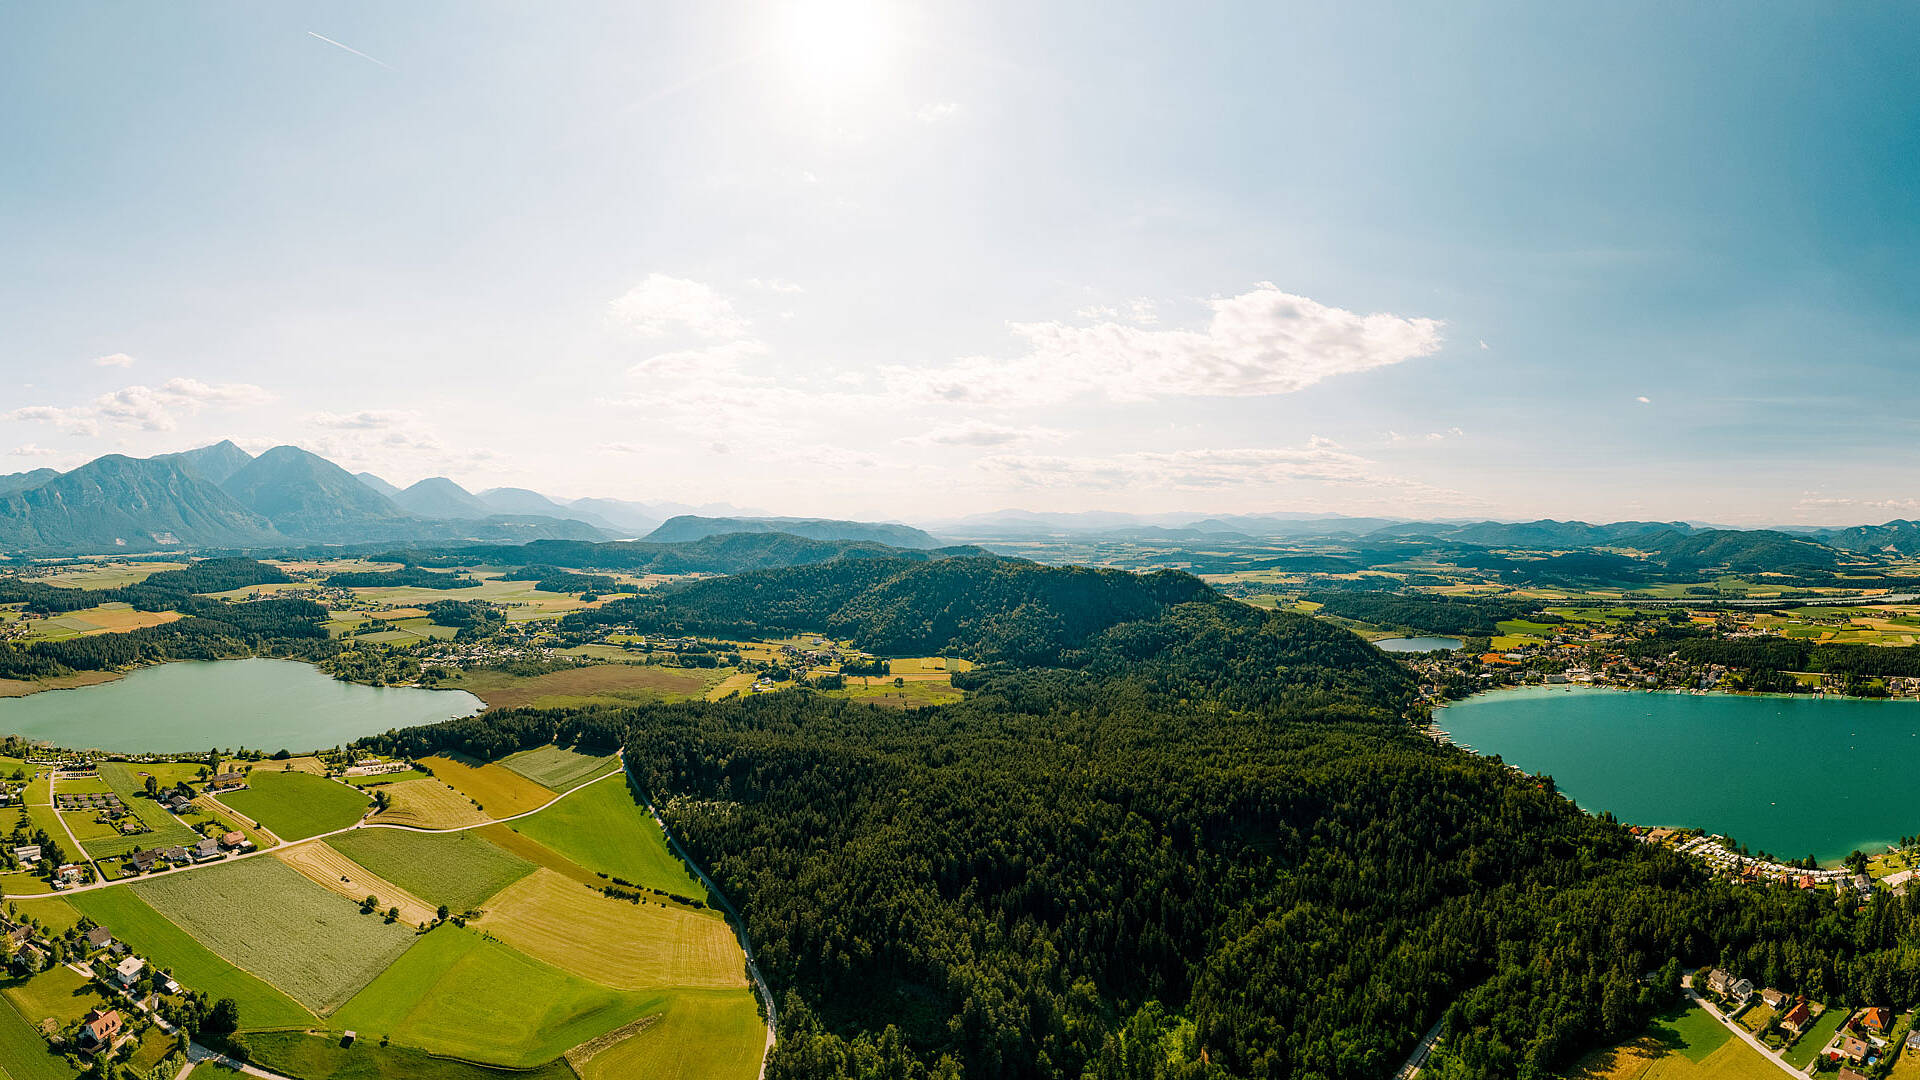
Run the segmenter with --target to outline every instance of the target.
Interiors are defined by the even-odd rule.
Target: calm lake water
[[[1371,643],[1387,652],[1427,652],[1441,650],[1458,650],[1464,643],[1458,638],[1431,636],[1380,638]]]
[[[1913,768],[1920,755],[1920,702],[1632,692],[1594,689],[1530,688],[1485,694],[1435,712],[1437,725],[1484,755],[1498,754],[1523,770],[1552,775],[1561,791],[1589,812],[1611,811],[1627,823],[1700,827],[1783,858],[1839,859],[1855,848],[1872,852],[1904,835],[1920,833],[1920,787]]]
[[[241,747],[303,751],[333,746],[398,727],[423,724],[471,714],[483,708],[480,700],[467,692],[368,686],[339,682],[304,663],[256,658],[230,661],[169,663],[137,670],[120,680],[77,689],[48,691],[19,698],[0,699],[0,732],[47,740],[62,746],[130,752],[169,752]]]

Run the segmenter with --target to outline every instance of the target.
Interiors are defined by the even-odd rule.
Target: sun
[[[803,92],[834,98],[870,92],[884,82],[897,61],[900,48],[899,5],[869,0],[793,0],[784,10],[776,29],[775,47]]]

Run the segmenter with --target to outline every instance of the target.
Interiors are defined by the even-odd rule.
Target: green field
[[[705,891],[668,848],[663,833],[619,776],[587,786],[532,816],[512,822],[509,827],[549,847],[590,870],[646,887],[695,898],[704,897]]]
[[[767,1033],[750,990],[723,991],[675,991],[670,995],[665,1013],[653,1025],[592,1057],[579,1068],[586,1080],[626,1080],[640,1076],[652,1080],[754,1080],[758,1076]]]
[[[506,886],[532,872],[534,864],[504,851],[469,832],[431,834],[399,829],[362,828],[331,838],[325,842],[368,870],[432,904],[444,904],[456,913],[475,908]]]
[[[415,932],[403,923],[388,924],[378,915],[362,915],[354,902],[321,888],[275,858],[257,858],[211,866],[188,873],[153,878],[126,887],[223,958],[267,981],[303,1005],[321,1014],[340,1007],[413,944]]]
[[[79,1074],[61,1057],[55,1056],[37,1030],[8,1003],[0,1000],[0,1076],[10,1080],[71,1080]]]
[[[168,971],[187,989],[202,991],[211,999],[231,998],[239,1005],[243,1027],[281,1027],[313,1024],[313,1014],[269,984],[229,964],[145,903],[130,887],[117,887],[73,894],[67,901],[158,967]]]
[[[297,840],[344,828],[360,820],[369,805],[368,799],[355,788],[301,771],[271,771],[257,768],[248,775],[249,788],[221,795],[220,800],[237,812],[259,822],[283,840]]]
[[[615,991],[567,974],[476,933],[447,925],[428,932],[396,963],[331,1018],[336,1028],[357,1030],[363,1038],[378,1034],[404,1046],[511,1067],[528,1067],[552,1060],[573,1046],[611,1031],[661,1007],[661,995]]]
[[[565,792],[608,773],[617,767],[618,759],[613,755],[592,756],[570,749],[549,745],[511,755],[499,760],[499,764],[556,792]]]
[[[246,1037],[253,1051],[253,1063],[298,1080],[575,1080],[575,1074],[561,1061],[528,1070],[504,1070],[430,1056],[422,1052],[398,1046],[380,1047],[377,1039],[363,1039],[348,1047],[340,1047],[338,1037],[313,1037],[300,1032],[254,1033]],[[214,1075],[231,1078],[234,1074],[223,1070]]]
[[[94,984],[63,965],[53,967],[25,979],[13,979],[0,984],[0,991],[15,1010],[31,1024],[37,1024],[51,1017],[63,1026],[79,1019],[89,1010],[104,1004],[105,996]]]
[[[27,900],[11,900],[21,918],[30,918],[54,934],[60,934],[78,923],[81,914],[63,899],[48,898]]]
[[[99,767],[99,776],[120,799],[132,814],[146,824],[153,831],[133,838],[116,838],[103,844],[100,851],[112,854],[122,854],[137,845],[147,849],[196,843],[201,837],[159,804],[145,795],[144,779],[136,775],[136,767],[116,762],[104,762]]]

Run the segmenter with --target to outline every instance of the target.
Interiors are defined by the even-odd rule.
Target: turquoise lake
[[[1855,848],[1872,852],[1905,835],[1920,834],[1920,702],[1624,691],[1557,687],[1496,691],[1435,711],[1435,723],[1459,742],[1528,771],[1552,775],[1561,791],[1589,812],[1607,811],[1632,824],[1699,827],[1783,858],[1840,859]]]
[[[1449,637],[1431,636],[1416,636],[1376,639],[1371,643],[1385,652],[1409,652],[1450,651],[1460,649],[1464,643],[1461,639]]]
[[[471,693],[400,687],[375,687],[339,682],[306,663],[256,658],[226,661],[169,663],[136,670],[118,681],[74,689],[46,691],[24,697],[0,699],[0,733],[17,734],[63,746],[135,753],[247,748],[305,751],[335,746],[389,729],[435,722],[478,712],[484,704]]]

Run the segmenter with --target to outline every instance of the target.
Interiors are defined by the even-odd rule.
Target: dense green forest
[[[463,547],[393,550],[370,555],[377,561],[397,561],[419,566],[561,566],[581,569],[676,575],[698,573],[736,574],[746,571],[849,559],[886,559],[924,561],[958,555],[985,555],[984,550],[972,546],[931,550],[893,547],[873,540],[822,540],[775,532],[754,532],[709,536],[698,540],[666,542],[632,541],[594,542],[567,540],[538,540],[520,546],[472,545]]]
[[[1402,669],[1351,635],[1313,619],[1233,605],[1179,574],[1125,577],[964,558],[915,569],[875,561],[702,583],[620,613],[689,624],[767,616],[766,633],[818,616],[874,641],[944,645],[985,662],[962,677],[968,699],[938,708],[888,711],[802,690],[741,701],[573,710],[509,710],[385,735],[369,745],[415,754],[448,747],[490,759],[553,740],[598,751],[623,744],[630,776],[740,910],[764,971],[784,1005],[774,1078],[1372,1078],[1390,1074],[1426,1027],[1445,1014],[1451,1032],[1430,1067],[1435,1078],[1546,1077],[1590,1049],[1631,1036],[1676,996],[1680,967],[1719,962],[1829,1001],[1907,1005],[1920,999],[1920,897],[1835,906],[1831,897],[1716,883],[1680,855],[1636,843],[1615,822],[1582,814],[1545,780],[1428,741],[1402,722],[1412,691]]]
[[[1540,618],[1531,614],[1539,604],[1527,601],[1482,597],[1462,597],[1374,592],[1327,592],[1311,594],[1308,599],[1320,604],[1319,613],[1385,627],[1401,627],[1429,633],[1488,636],[1498,632],[1499,621],[1523,617]]]

